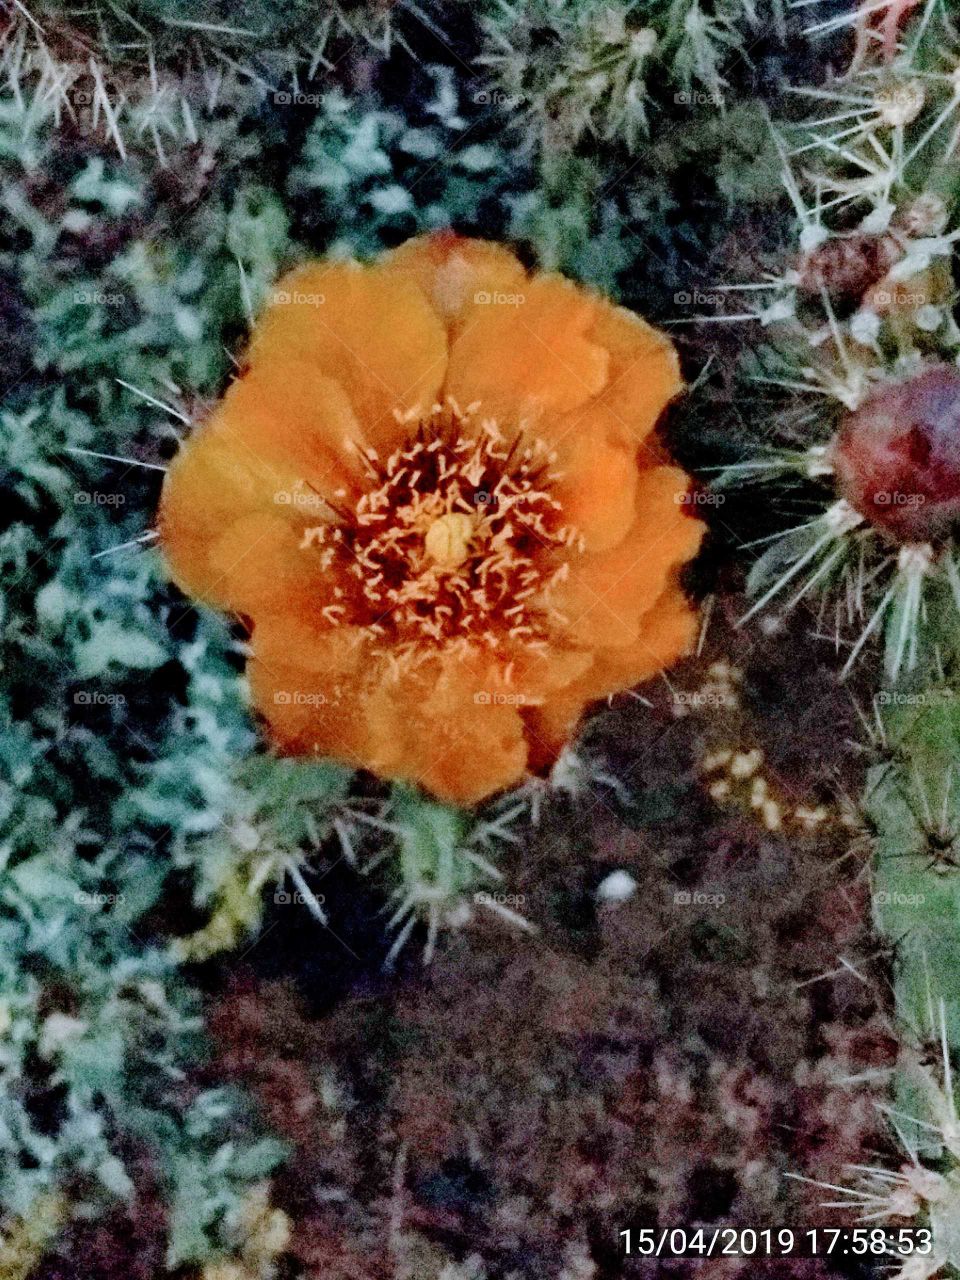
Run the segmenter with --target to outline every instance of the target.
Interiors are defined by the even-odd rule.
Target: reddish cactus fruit
[[[952,365],[940,363],[905,382],[881,388],[845,420],[833,445],[832,458],[841,494],[856,510],[898,542],[925,542],[948,533],[960,519],[960,371]]]

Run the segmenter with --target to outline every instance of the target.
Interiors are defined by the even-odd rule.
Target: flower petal
[[[597,552],[608,550],[623,540],[634,523],[638,473],[636,444],[610,415],[600,409],[587,414],[588,419],[552,443],[558,460],[551,469],[557,471],[560,477],[553,487],[553,495],[562,505],[565,522],[575,527],[584,538],[587,550]]]
[[[298,545],[304,528],[331,519],[332,509],[325,497],[336,503],[357,491],[360,460],[343,452],[342,442],[359,437],[359,428],[340,386],[300,363],[284,361],[267,377],[255,369],[233,383],[210,419],[187,440],[167,470],[158,514],[161,542],[181,589],[221,607],[236,607],[222,569],[212,570],[211,552],[215,544],[227,538],[236,521],[255,514],[280,518],[294,529]],[[280,374],[291,388],[285,399],[278,394],[273,382]]]
[[[571,559],[569,578],[550,591],[547,603],[566,619],[563,630],[576,644],[599,647],[631,645],[638,637],[642,616],[662,593],[675,570],[693,556],[705,531],[702,523],[690,517],[684,499],[689,490],[689,477],[677,468],[659,467],[641,473],[637,484],[635,521],[626,537],[612,549]]]
[[[301,667],[266,664],[254,655],[247,669],[254,705],[264,718],[273,744],[284,754],[334,757],[356,768],[368,768],[373,744],[367,721],[362,712],[362,691],[353,676],[332,671],[324,675],[304,671]]]
[[[375,772],[417,783],[446,802],[464,805],[473,804],[519,781],[524,775],[528,750],[518,706],[484,700],[477,671],[452,655],[405,674],[395,684],[383,683],[370,694],[367,707],[373,734],[384,746],[384,754],[372,765]]]
[[[645,440],[656,424],[665,407],[683,388],[677,352],[668,337],[628,310],[605,303],[600,307],[587,337],[609,352],[609,369],[606,384],[590,408],[607,410],[638,442]]]
[[[165,477],[158,519],[160,542],[178,585],[187,593],[224,608],[232,607],[222,571],[214,571],[209,558],[213,546],[239,515],[277,513],[274,494],[292,489],[297,475],[282,464],[270,463],[237,447],[235,441],[208,428],[201,428],[173,460]]]
[[[234,521],[208,544],[202,571],[205,576],[203,597],[220,599],[228,609],[257,618],[260,613],[284,610],[294,615],[322,620],[322,609],[333,601],[334,582],[321,577],[311,556],[300,549],[302,535],[293,524],[279,515],[265,512],[249,514]]]
[[[521,301],[515,304],[495,301],[477,307],[472,321],[452,344],[445,390],[463,407],[479,401],[481,415],[496,417],[503,427],[519,426],[522,420],[573,410],[598,394],[606,384],[609,356],[604,348],[588,336],[600,308],[597,300],[557,275],[531,279],[524,287]]]
[[[411,274],[451,333],[457,335],[491,304],[488,300],[495,295],[515,295],[526,291],[526,270],[510,250],[494,242],[465,238],[451,231],[442,231],[408,241],[388,255],[385,266]]]
[[[341,382],[371,444],[391,446],[399,435],[394,413],[415,410],[427,414],[438,398],[446,370],[447,344],[445,328],[412,276],[353,263],[313,264],[300,267],[283,277],[274,291],[272,303],[257,324],[247,358],[253,366],[294,358],[309,362],[320,374]]]
[[[546,695],[567,685],[581,676],[591,665],[592,655],[587,651],[552,646],[546,650],[532,649],[518,644],[510,648],[505,647],[504,656],[490,662],[488,673],[480,675],[477,688],[491,695],[513,696],[518,706],[534,705]]]
[[[236,440],[237,446],[268,463],[282,463],[287,470],[294,468],[313,491],[329,496],[345,486],[354,492],[363,469],[358,455],[369,443],[341,385],[307,361],[287,357],[255,364],[231,385],[209,427]]]
[[[524,712],[531,739],[531,767],[542,769],[549,767],[573,734],[586,708],[598,699],[630,688],[654,676],[689,651],[696,634],[698,620],[696,612],[676,585],[670,585],[643,617],[639,636],[631,645],[597,651],[590,667],[583,676],[548,697],[543,703]]]
[[[354,675],[369,661],[364,649],[369,639],[361,627],[337,626],[322,629],[290,613],[283,612],[259,617],[254,626],[252,645],[258,661],[265,667],[294,667],[311,675]]]

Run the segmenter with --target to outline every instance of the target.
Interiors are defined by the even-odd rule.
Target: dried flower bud
[[[936,283],[930,272],[922,272],[905,279],[897,280],[886,277],[870,288],[864,296],[863,303],[866,308],[881,315],[902,312],[914,312],[936,301]]]
[[[817,296],[825,289],[832,298],[859,298],[873,285],[882,280],[902,255],[901,245],[895,236],[858,233],[847,237],[831,239],[803,255],[798,270],[798,285],[803,292]]]
[[[912,122],[918,117],[925,103],[925,90],[921,81],[915,79],[910,81],[889,84],[881,88],[875,95],[875,103],[884,123],[891,126],[903,126]]]
[[[940,196],[929,192],[918,196],[904,212],[900,221],[906,233],[913,237],[922,238],[941,234],[946,228],[949,217],[947,206]]]

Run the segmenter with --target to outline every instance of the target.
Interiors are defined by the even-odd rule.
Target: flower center
[[[467,558],[474,532],[474,520],[472,516],[461,513],[451,513],[433,520],[429,526],[424,539],[424,547],[428,557],[441,568],[450,570],[459,568]]]
[[[437,410],[385,461],[372,449],[364,457],[371,482],[353,511],[338,511],[339,521],[306,531],[302,549],[320,553],[323,570],[333,578],[336,602],[323,610],[330,623],[364,627],[384,651],[406,660],[452,645],[502,650],[508,641],[543,648],[550,614],[549,589],[568,573],[566,552],[581,541],[577,532],[564,523],[561,505],[552,494],[554,457],[542,440],[506,439],[495,422],[474,423],[469,415],[450,408]]]

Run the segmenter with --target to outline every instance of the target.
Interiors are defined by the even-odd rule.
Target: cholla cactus
[[[104,23],[100,12],[99,39],[90,40],[89,33],[71,26],[68,14],[56,11],[36,17],[22,5],[11,7],[0,30],[0,74],[5,90],[21,111],[24,137],[29,137],[51,118],[56,126],[113,147],[122,159],[144,138],[165,164],[171,150],[200,143],[200,114],[217,106],[224,95],[253,104],[261,92],[252,81],[219,62],[217,72],[199,68],[189,82],[181,71],[157,57],[158,40],[131,17],[124,41]]]
[[[608,140],[619,137],[632,147],[647,132],[646,77],[658,40],[656,29],[636,20],[633,6],[596,5],[562,12],[549,2],[538,6],[506,7],[488,26],[490,50],[481,60],[493,71],[499,87],[486,94],[502,105],[522,109],[526,117],[539,123],[543,141],[578,142],[586,133]],[[548,58],[538,61],[534,39],[539,19],[557,34],[544,48]]]
[[[960,1047],[960,938],[957,928],[960,887],[957,856],[960,849],[960,699],[949,685],[930,683],[911,691],[904,687],[881,691],[877,698],[873,736],[880,758],[870,773],[863,807],[875,833],[877,857],[874,873],[874,913],[881,933],[896,941],[895,980],[899,1012],[909,1027],[921,1028],[929,1024],[930,988],[943,994],[941,1021],[950,1044]]]
[[[758,608],[819,597],[838,646],[849,642],[848,670],[872,638],[885,633],[887,673],[894,679],[952,643],[960,606],[960,559],[951,530],[960,496],[960,457],[952,446],[960,416],[960,332],[954,319],[952,265],[958,238],[954,207],[960,187],[960,41],[941,0],[930,0],[886,59],[883,44],[869,45],[862,65],[830,88],[796,88],[795,95],[816,107],[814,117],[778,134],[785,184],[797,216],[796,252],[786,272],[742,289],[748,299],[763,299],[744,311],[764,328],[768,344],[754,357],[753,380],[772,389],[776,440],[728,472],[727,479],[786,483],[793,508],[806,506],[807,518],[772,539],[750,577]]]
[[[107,4],[59,4],[46,0],[25,5],[16,0],[0,2],[0,81],[19,103],[29,104],[24,129],[31,129],[51,110],[58,122],[114,147],[122,158],[143,139],[149,140],[162,164],[180,146],[195,146],[209,137],[201,118],[226,104],[239,115],[269,98],[283,106],[302,85],[330,71],[353,48],[386,58],[396,40],[395,10],[404,7],[392,0],[348,0],[318,7],[307,4],[277,6],[261,0],[245,7],[241,18],[216,19],[216,9],[205,3],[181,3],[174,14],[166,6],[141,0],[120,7]],[[414,5],[418,21],[432,27],[432,18]]]
[[[843,1185],[819,1184],[841,1197],[823,1207],[856,1209],[862,1229],[869,1229],[874,1246],[885,1242],[885,1252],[896,1267],[891,1272],[895,1280],[954,1280],[960,1273],[960,1119],[943,1006],[936,1010],[928,988],[926,1035],[929,1042],[929,1052],[916,1043],[903,1049],[898,1067],[894,1104],[880,1106],[902,1155],[898,1167],[856,1165],[849,1168],[852,1181]]]
[[[345,805],[351,772],[323,762],[300,763],[257,755],[242,763],[214,832],[204,838],[201,848],[190,844],[184,852],[183,862],[201,868],[197,890],[198,903],[212,909],[208,921],[197,933],[177,940],[173,947],[177,959],[201,960],[234,946],[259,925],[263,911],[265,886],[270,886],[276,903],[301,902],[322,926],[327,924],[324,894],[311,886],[311,863],[324,840],[338,841],[343,855],[353,858],[355,825]]]
[[[508,903],[511,896],[498,891],[503,877],[490,856],[497,847],[517,842],[510,825],[526,809],[526,802],[495,806],[489,815],[471,821],[463,810],[442,804],[399,784],[393,788],[390,829],[396,840],[396,874],[399,881],[392,894],[396,907],[387,927],[396,934],[386,960],[389,966],[396,959],[418,922],[425,922],[428,930],[423,959],[429,964],[440,928],[467,924],[481,906],[511,924],[530,931],[532,925]],[[394,850],[390,849],[367,868],[371,870]]]
[[[958,239],[955,210],[960,184],[960,39],[941,0],[928,0],[897,40],[864,38],[850,76],[831,88],[795,91],[818,106],[816,118],[780,135],[784,179],[799,222],[796,254],[787,271],[755,286],[747,296],[765,299],[749,311],[770,337],[751,371],[756,381],[772,388],[776,441],[729,471],[726,480],[763,482],[806,518],[772,538],[750,574],[757,609],[819,599],[821,624],[846,651],[845,672],[883,635],[888,686],[880,690],[868,728],[883,757],[871,776],[864,805],[877,837],[875,914],[882,933],[898,940],[897,987],[903,1013],[918,1022],[933,965],[935,985],[945,992],[948,1041],[960,1046],[960,1014],[953,996],[960,971],[960,943],[956,929],[956,856],[960,819],[956,773],[960,708],[953,690],[960,650],[960,550],[954,530],[960,509],[960,456],[955,443],[960,425],[960,331],[954,318],[953,260]]]
[[[960,331],[955,320],[953,271],[960,190],[960,37],[942,0],[922,4],[861,5],[847,18],[812,23],[812,34],[851,26],[857,39],[848,75],[824,88],[795,88],[796,99],[814,107],[812,118],[776,130],[786,188],[798,221],[795,249],[787,270],[730,291],[748,299],[738,318],[759,324],[767,341],[749,362],[753,384],[766,388],[765,415],[772,428],[762,448],[727,471],[723,482],[761,484],[794,513],[792,526],[772,536],[750,575],[754,610],[819,601],[818,624],[845,653],[845,673],[882,637],[886,680],[863,723],[878,755],[862,804],[876,844],[872,906],[879,931],[895,944],[894,969],[898,1016],[908,1035],[935,1026],[942,1062],[939,1078],[915,1063],[902,1069],[891,1120],[908,1157],[899,1170],[869,1169],[851,1198],[861,1204],[864,1221],[930,1230],[931,1249],[897,1259],[901,1280],[959,1274],[956,1220],[960,1209],[960,1166],[951,1054],[960,1044],[958,892],[960,705],[953,691],[960,657],[960,547],[955,532],[960,506]],[[944,994],[934,1018],[931,991]]]
[[[696,0],[672,0],[667,6],[654,0],[597,0],[569,6],[554,0],[538,0],[520,5],[502,0],[486,23],[487,51],[478,61],[491,69],[497,86],[481,96],[518,112],[520,120],[534,123],[534,138],[562,149],[587,137],[623,143],[632,150],[648,132],[649,108],[658,95],[656,85],[665,81],[673,85],[677,102],[689,102],[699,94],[721,105],[725,82],[724,65],[762,23],[751,0],[719,0],[707,10]]]

